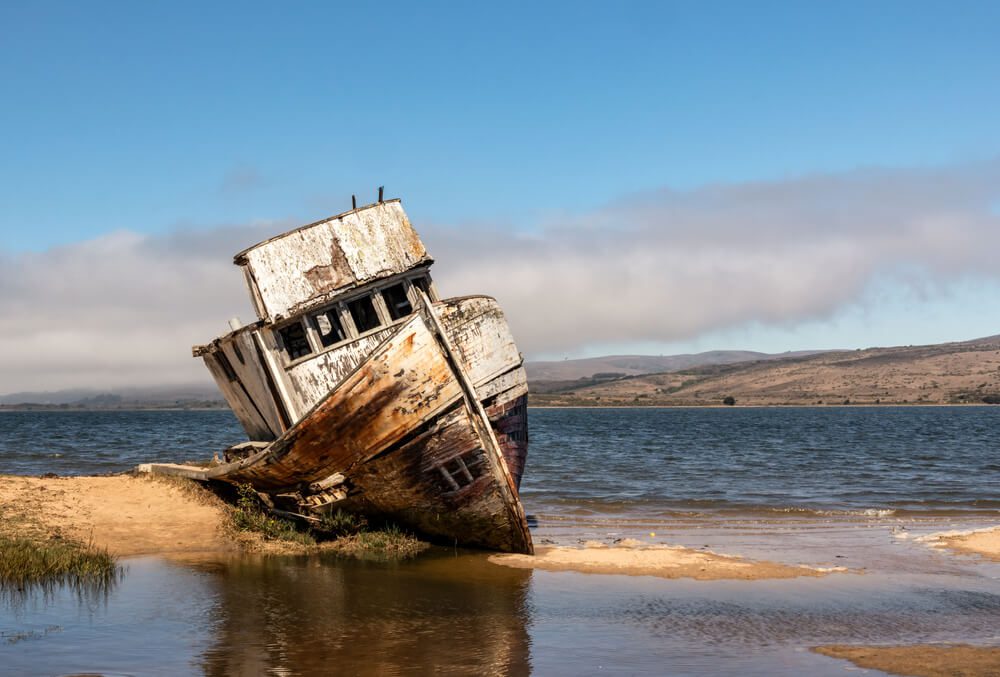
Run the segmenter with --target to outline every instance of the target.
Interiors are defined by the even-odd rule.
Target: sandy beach
[[[860,668],[880,670],[891,674],[918,677],[986,677],[992,675],[1000,675],[1000,647],[981,647],[959,644],[952,645],[876,646],[859,646],[833,645],[814,647],[814,651],[823,655],[848,660]]]
[[[945,549],[955,553],[978,555],[986,560],[1000,561],[1000,526],[966,531],[947,531],[928,534],[915,539],[933,548]]]
[[[225,514],[222,502],[207,494],[201,496],[181,485],[150,478],[117,475],[111,476],[44,477],[0,476],[0,529],[8,534],[46,538],[64,538],[104,548],[116,556],[160,555],[171,556],[233,552],[239,546],[225,531]]]
[[[971,533],[943,538],[946,547],[956,552],[976,554],[988,559],[1000,561],[1000,526],[989,530],[976,531]]]

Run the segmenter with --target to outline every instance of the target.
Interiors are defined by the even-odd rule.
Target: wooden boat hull
[[[488,417],[428,303],[426,315],[414,315],[311,410],[277,440],[247,458],[203,471],[202,477],[237,484],[248,483],[283,510],[313,517],[338,508],[386,518],[434,539],[508,552],[531,553],[533,547],[513,475],[509,472],[505,454],[516,460],[518,447],[498,441]],[[512,409],[501,404],[500,419]]]

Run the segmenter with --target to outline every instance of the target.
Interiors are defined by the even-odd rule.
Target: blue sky
[[[527,234],[581,218],[636,195],[849,173],[867,167],[911,169],[959,166],[988,161],[1000,154],[1000,6],[995,3],[848,2],[836,3],[389,3],[337,5],[330,3],[3,2],[0,6],[0,148],[0,256],[23,258],[124,230],[149,236],[271,221],[306,222],[347,208],[351,193],[372,199],[378,184],[403,199],[413,222],[467,231],[491,226]],[[537,355],[586,354],[604,350],[742,347],[769,350],[809,348],[822,336],[831,346],[967,338],[989,329],[981,304],[1000,300],[1000,293],[989,278],[943,282],[936,296],[916,301],[894,281],[874,283],[824,316],[713,327],[690,335],[537,349]],[[914,327],[914,307],[936,317]]]

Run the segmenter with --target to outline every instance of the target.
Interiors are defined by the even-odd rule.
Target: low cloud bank
[[[928,170],[868,170],[779,181],[708,186],[688,192],[665,190],[632,196],[597,211],[550,222],[529,233],[489,227],[460,229],[420,223],[419,215],[411,214],[437,264],[434,275],[443,294],[490,293],[502,302],[522,350],[527,354],[576,350],[586,345],[636,341],[675,341],[751,322],[790,324],[824,317],[857,300],[875,276],[913,277],[913,284],[946,283],[971,275],[997,276],[996,253],[1000,248],[1000,162]],[[241,276],[230,260],[233,252],[295,224],[276,222],[147,236],[125,231],[36,253],[0,256],[0,393],[74,387],[188,383],[206,378],[200,361],[190,358],[189,347],[223,333],[228,317],[252,318]]]
[[[500,230],[467,232],[425,227],[429,249],[439,259],[437,278],[446,293],[488,289],[506,308],[521,348],[528,353],[571,351],[583,345],[643,341],[677,341],[751,322],[787,325],[824,318],[858,299],[874,278],[896,278],[925,292],[928,285],[946,284],[968,276],[1000,276],[995,260],[1000,242],[1000,219],[995,208],[1000,195],[1000,161],[969,166],[932,170],[865,170],[782,181],[708,186],[687,193],[665,190],[633,196],[595,212],[561,220],[527,236]]]

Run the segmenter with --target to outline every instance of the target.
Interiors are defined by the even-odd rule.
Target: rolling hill
[[[825,352],[695,366],[654,373],[621,376],[599,375],[572,381],[532,381],[531,404],[554,406],[719,405],[730,396],[740,405],[920,404],[1000,403],[1000,335],[970,341],[942,344]]]

